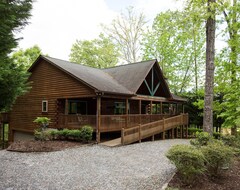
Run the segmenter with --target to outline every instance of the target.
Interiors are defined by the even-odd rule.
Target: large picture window
[[[87,113],[87,102],[83,101],[73,100],[69,100],[69,106],[68,108],[69,114],[77,114],[86,115]]]
[[[48,101],[47,100],[43,100],[42,103],[42,112],[48,112]]]

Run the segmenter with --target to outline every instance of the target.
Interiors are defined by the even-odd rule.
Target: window
[[[115,102],[114,105],[114,113],[115,115],[122,114],[126,114],[126,103],[124,102]],[[130,103],[128,103],[128,114],[130,111]]]
[[[42,112],[48,112],[48,101],[47,100],[43,100],[42,103]]]
[[[69,104],[68,111],[69,114],[77,114],[77,113],[82,115],[86,115],[87,113],[87,102],[83,101],[75,100],[69,100]]]

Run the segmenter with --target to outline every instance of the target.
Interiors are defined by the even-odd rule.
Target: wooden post
[[[165,119],[163,117],[163,131],[162,136],[163,134],[162,138],[164,141],[165,137]]]
[[[124,145],[124,128],[122,128],[121,133],[121,144]]]
[[[139,130],[138,128],[139,132],[139,143],[141,143],[141,125],[139,125]]]
[[[183,126],[182,124],[180,127],[180,137],[182,140],[183,136],[183,132],[182,134],[183,130],[182,132]]]
[[[154,134],[152,137],[152,141],[154,141]]]
[[[173,140],[174,136],[174,128],[172,128],[171,133],[171,137]]]
[[[68,103],[68,99],[65,99],[65,107],[64,114],[64,118],[65,122],[64,120],[65,126],[66,127],[67,127],[68,121],[68,115],[67,117],[68,113],[68,107],[69,109]]]
[[[101,121],[101,97],[99,96],[97,96],[97,120],[96,135],[96,139],[97,143],[100,143],[100,135]]]
[[[183,105],[182,104],[183,108],[183,113],[185,113],[185,106]]]
[[[163,107],[161,106],[163,106],[161,101],[160,103],[160,114],[163,114]]]
[[[188,140],[188,125],[186,125],[186,137]]]
[[[125,111],[126,115],[126,119],[125,122],[126,120],[125,124],[125,128],[128,128],[128,98],[126,98],[126,100],[125,104],[126,104],[125,108],[126,110]]]
[[[141,124],[141,100],[139,100],[139,115],[140,113],[139,121],[140,126]]]
[[[150,122],[152,122],[152,99],[150,102]]]

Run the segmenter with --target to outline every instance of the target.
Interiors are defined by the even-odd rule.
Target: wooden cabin
[[[97,141],[100,142],[100,133],[119,131],[137,126],[146,124],[177,116],[184,113],[184,109],[183,104],[186,100],[171,93],[158,63],[156,59],[104,69],[98,69],[58,59],[45,56],[39,56],[29,70],[31,74],[29,80],[31,87],[30,91],[17,99],[10,113],[10,120],[9,124],[10,130],[10,141],[32,137],[33,132],[37,127],[33,121],[36,117],[45,116],[51,118],[50,128],[79,128],[85,125],[89,125],[93,127],[97,135]],[[184,122],[186,125],[187,119],[186,114]]]

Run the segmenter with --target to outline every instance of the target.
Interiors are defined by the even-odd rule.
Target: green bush
[[[46,117],[37,117],[33,122],[37,123],[39,126],[41,130],[45,130],[49,125],[50,121],[50,119]]]
[[[91,126],[83,126],[85,127],[81,128],[80,133],[81,131],[81,139],[83,142],[87,142],[91,140],[92,140],[92,138],[93,130]]]
[[[84,127],[78,130],[62,129],[64,130],[43,130],[45,131],[40,130],[36,130],[34,135],[36,140],[70,140],[86,142],[92,140],[92,135],[93,131],[92,127],[88,126],[84,126]]]
[[[196,134],[196,132],[203,132],[203,130],[198,128],[192,127],[190,128],[188,128],[188,134],[191,136],[195,136]]]
[[[169,160],[174,163],[182,179],[185,184],[191,184],[195,182],[194,180],[201,174],[203,174],[205,170],[205,166],[204,164],[205,160],[204,156],[200,150],[192,146],[188,145],[175,145],[168,151],[166,155]]]
[[[221,139],[225,145],[227,145],[233,147],[239,147],[240,149],[240,138],[238,137],[236,137],[232,135],[223,135],[221,138]]]
[[[213,137],[216,139],[220,139],[221,137],[221,133],[217,132],[213,132]]]
[[[201,150],[206,160],[206,165],[210,175],[215,176],[217,176],[223,167],[225,167],[229,165],[233,157],[233,149],[228,146],[224,145],[224,143],[218,140],[214,140],[214,141],[209,142],[207,146],[203,146],[202,145]]]
[[[196,139],[192,140],[190,140],[190,144],[194,146],[200,147],[201,146],[205,146],[213,139],[209,133],[205,132],[197,132],[196,135]]]
[[[240,156],[240,138],[239,136],[227,135],[223,135],[221,138],[222,142],[226,145],[232,147],[232,148],[234,151],[235,156]]]
[[[34,135],[35,140],[45,141],[50,140],[54,139],[52,137],[51,131],[50,130],[46,131],[47,130],[43,131],[35,130]]]

